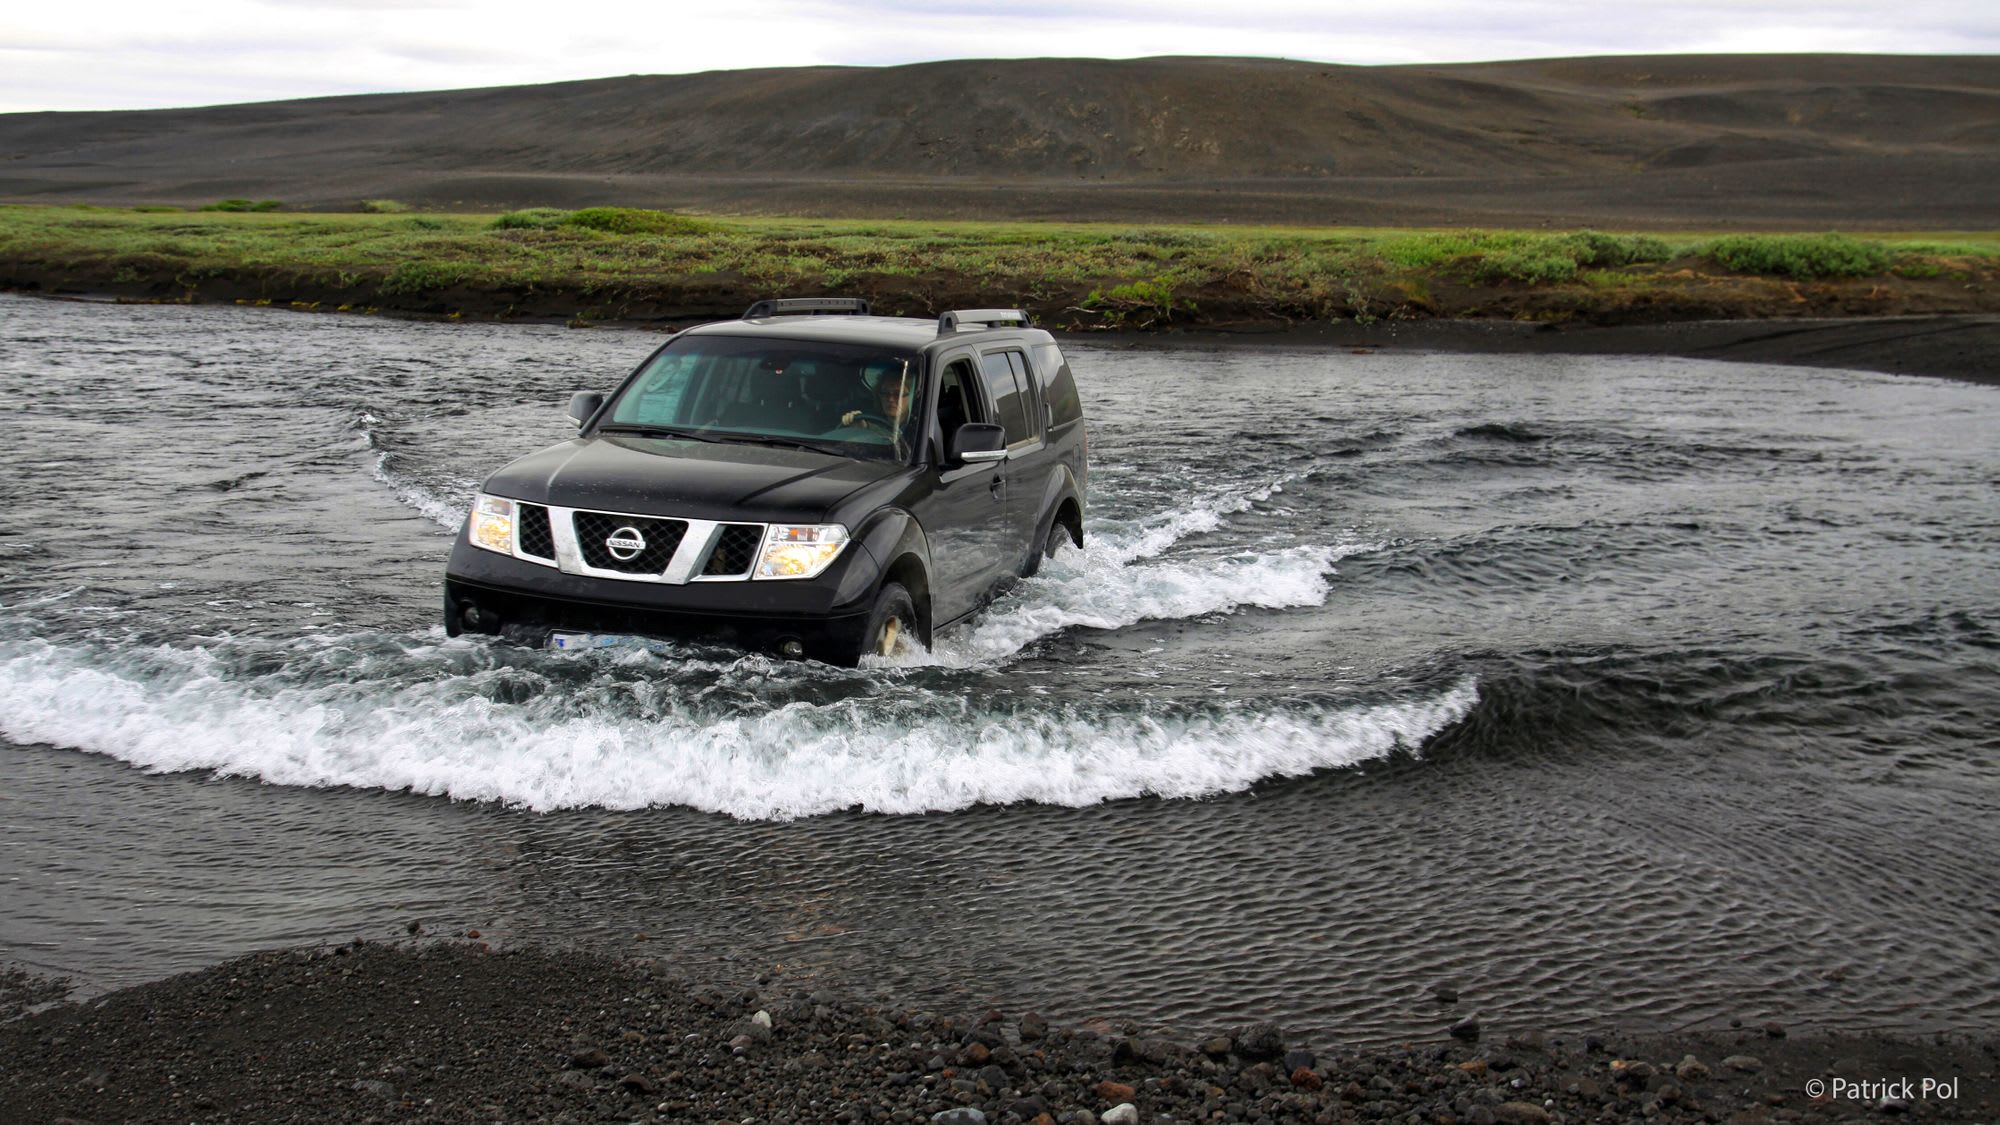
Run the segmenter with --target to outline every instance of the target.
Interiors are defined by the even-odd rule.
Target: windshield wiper
[[[670,427],[615,423],[598,426],[596,433],[622,433],[653,437],[687,438],[707,442],[716,442],[724,440],[712,435],[693,430]]]
[[[848,452],[832,445],[798,438],[750,433],[723,433],[707,439],[723,442],[766,445],[792,448],[840,457],[850,457]]]

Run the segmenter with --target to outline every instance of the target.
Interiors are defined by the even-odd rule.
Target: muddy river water
[[[566,655],[445,637],[436,620],[442,560],[481,473],[569,433],[561,408],[572,388],[608,388],[655,344],[647,333],[397,322],[228,308],[146,308],[0,298],[0,496],[0,958],[112,988],[274,945],[401,934],[404,923],[648,952],[721,977],[773,977],[928,1004],[1122,1017],[1195,1031],[1254,1015],[1344,1041],[1426,1035],[1475,1006],[1492,1026],[1665,1028],[1736,1017],[1830,1028],[1991,1029],[2000,1013],[1991,965],[2000,898],[2000,392],[1933,380],[1653,358],[1482,356],[1269,348],[1069,346],[1088,409],[1094,470],[1086,547],[1020,586],[924,660],[846,671],[703,648]],[[1426,995],[1443,981],[1466,998],[1448,1013]]]

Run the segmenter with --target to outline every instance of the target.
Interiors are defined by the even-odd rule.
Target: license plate
[[[572,632],[554,632],[548,637],[547,648],[555,650],[574,651],[634,647],[663,652],[668,646],[666,642],[651,638],[622,634],[607,634]]]

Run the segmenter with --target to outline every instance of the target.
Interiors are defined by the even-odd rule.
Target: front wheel
[[[911,597],[901,583],[889,582],[883,584],[852,650],[841,654],[845,664],[854,665],[864,656],[892,657],[924,647],[920,622]]]

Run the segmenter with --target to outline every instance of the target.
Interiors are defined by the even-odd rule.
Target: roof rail
[[[777,316],[830,314],[871,315],[871,305],[867,300],[856,298],[791,298],[758,300],[739,318],[745,320]]]
[[[967,309],[947,311],[941,314],[938,324],[938,335],[946,335],[958,331],[961,325],[978,325],[990,327],[1006,322],[1015,322],[1024,327],[1030,325],[1030,318],[1025,311],[1017,309]]]

